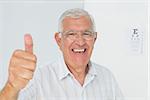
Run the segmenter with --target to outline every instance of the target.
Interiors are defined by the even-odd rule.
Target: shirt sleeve
[[[36,92],[36,91],[33,81],[30,81],[26,87],[20,91],[18,98],[18,100],[36,100],[36,96],[35,98],[36,94],[35,96]]]

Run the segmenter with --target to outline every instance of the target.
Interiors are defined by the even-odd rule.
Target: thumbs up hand
[[[14,51],[14,52],[10,60],[9,69],[9,76],[8,81],[7,83],[11,85],[15,90],[19,91],[27,85],[29,81],[30,80],[32,79],[34,71],[35,71],[36,64],[36,60],[37,60],[35,55],[33,53],[33,41],[31,35],[27,34],[24,36],[25,50],[18,50]]]

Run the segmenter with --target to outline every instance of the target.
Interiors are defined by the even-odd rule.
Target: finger
[[[21,68],[26,69],[33,71],[35,70],[36,64],[35,62],[26,60],[24,59],[18,59],[17,57],[13,57],[13,61],[11,61],[12,68],[13,67],[19,68],[17,67]]]
[[[32,79],[33,75],[33,72],[29,70],[20,68],[19,66],[18,68],[14,68],[14,75],[17,77],[23,78],[28,80]]]
[[[26,52],[33,53],[33,43],[32,36],[29,34],[25,34],[24,37],[25,49]]]
[[[14,51],[14,52],[12,57],[16,57],[20,59],[21,59],[29,60],[30,62],[30,60],[34,62],[38,61],[37,60],[36,55],[28,53],[29,52],[25,52],[22,50],[18,50]]]

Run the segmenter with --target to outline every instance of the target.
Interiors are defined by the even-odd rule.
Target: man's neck
[[[68,67],[68,68],[75,78],[81,85],[82,86],[83,86],[86,75],[89,69],[88,64],[87,66],[81,67]]]

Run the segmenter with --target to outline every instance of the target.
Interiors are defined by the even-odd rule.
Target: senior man
[[[59,32],[55,33],[55,39],[62,53],[62,57],[52,63],[45,65],[41,68],[35,70],[36,64],[36,57],[33,53],[33,41],[31,35],[26,34],[24,38],[25,42],[25,50],[16,50],[13,54],[9,66],[9,77],[7,82],[4,88],[0,94],[0,99],[3,100],[18,100],[16,99],[23,100],[123,100],[121,92],[111,72],[105,68],[90,61],[91,56],[97,36],[97,32],[95,32],[95,27],[93,19],[89,13],[82,9],[76,8],[74,9],[70,9],[64,12],[60,18],[59,23]],[[34,77],[33,75],[34,72]]]

